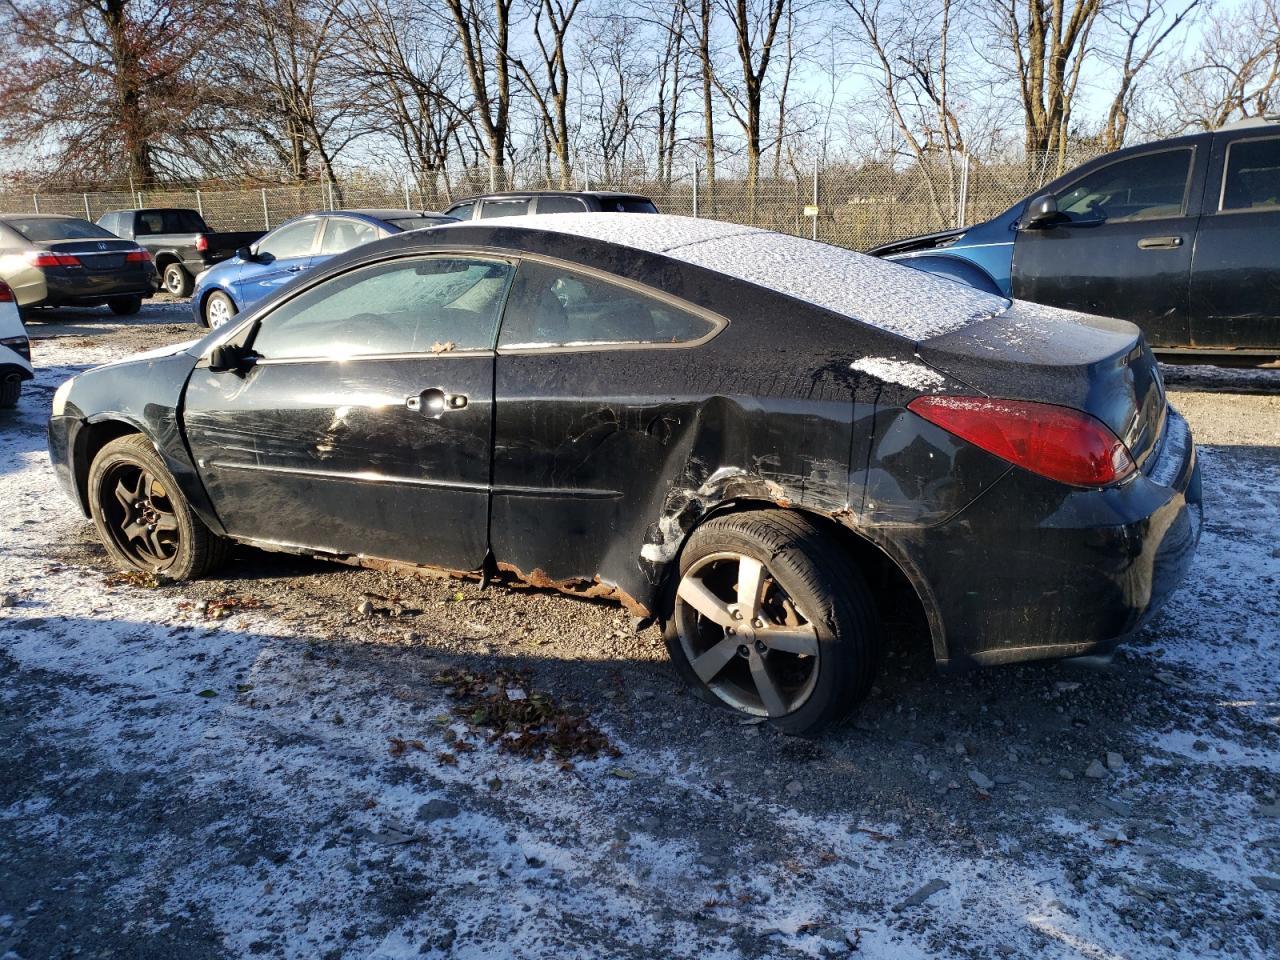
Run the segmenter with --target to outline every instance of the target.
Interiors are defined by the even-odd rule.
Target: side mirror
[[[1032,200],[1028,206],[1022,226],[1029,228],[1046,226],[1057,220],[1060,215],[1056,199],[1054,196],[1046,194]]]
[[[230,344],[220,344],[215,346],[209,355],[208,366],[209,371],[214,373],[229,372],[241,373],[251,367],[256,357],[248,352],[241,346]]]
[[[235,254],[240,260],[251,262],[255,260],[256,258],[251,247],[247,245],[241,247],[236,250]]]

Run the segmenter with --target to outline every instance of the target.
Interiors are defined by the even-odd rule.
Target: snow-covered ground
[[[107,341],[39,344],[40,378],[17,413],[0,423],[0,588],[15,603],[0,614],[0,958],[72,955],[194,957],[874,957],[1259,957],[1280,955],[1280,447],[1203,444],[1207,526],[1190,580],[1136,645],[1098,672],[1047,665],[985,672],[972,679],[919,678],[895,666],[858,721],[818,745],[797,744],[724,719],[688,700],[645,692],[659,667],[622,663],[620,691],[589,705],[622,757],[578,761],[570,772],[500,751],[452,714],[445,687],[431,681],[443,658],[431,645],[342,638],[267,606],[212,620],[184,588],[149,589],[111,579],[101,561],[50,559],[53,544],[86,541],[86,525],[53,484],[41,433],[49,396],[62,376],[120,352]],[[552,602],[594,624],[595,607],[556,597]],[[663,731],[705,724],[682,740]],[[534,601],[518,594],[498,601],[515,608]]]

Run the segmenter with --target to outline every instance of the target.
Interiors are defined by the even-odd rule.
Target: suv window
[[[310,255],[319,220],[307,220],[281,227],[266,236],[259,244],[256,252],[260,255],[266,254],[277,260],[295,258]]]
[[[445,211],[446,215],[454,217],[460,220],[467,220],[471,219],[473,210],[475,205],[475,201],[466,201],[461,203],[453,205]]]
[[[97,221],[97,225],[110,232],[119,235],[122,224],[123,215],[119,213],[109,213],[104,215]]]
[[[636,197],[614,197],[608,198],[600,197],[601,210],[608,212],[637,213],[658,213],[657,208],[650,199]]]
[[[379,238],[381,233],[377,227],[365,222],[347,218],[327,218],[320,250],[321,255],[332,255],[341,253]]]
[[[675,344],[701,339],[716,330],[712,321],[630,288],[556,265],[527,261],[521,264],[505,313],[498,347],[514,349],[619,344]]]
[[[538,214],[571,213],[587,211],[587,207],[584,201],[575,197],[549,196],[542,196],[537,199],[537,205],[536,209]]]
[[[481,219],[526,215],[529,211],[530,200],[526,198],[514,199],[486,200],[482,202],[480,215]]]
[[[430,257],[387,262],[354,270],[325,281],[286,302],[263,318],[251,346],[265,359],[334,358],[393,354],[432,353],[493,348],[500,308],[514,267],[505,261],[465,257]]]
[[[1056,197],[1060,211],[1074,221],[1125,221],[1180,216],[1183,212],[1193,153],[1189,147],[1128,158],[1112,163],[1085,176]]]
[[[1228,148],[1225,174],[1220,207],[1221,210],[1236,210],[1260,208],[1275,208],[1280,206],[1280,138],[1235,141]]]

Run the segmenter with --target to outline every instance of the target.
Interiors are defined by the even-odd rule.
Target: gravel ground
[[[113,575],[90,528],[55,488],[44,451],[43,420],[57,382],[84,366],[194,335],[185,304],[159,298],[125,323],[102,311],[64,311],[30,326],[39,378],[16,412],[0,412],[0,583],[10,605],[0,609],[0,958],[93,957],[898,957],[1262,957],[1280,953],[1280,547],[1280,371],[1174,373],[1170,393],[1193,425],[1205,469],[1207,526],[1192,577],[1153,625],[1113,658],[936,675],[918,627],[890,620],[891,648],[879,686],[851,721],[817,741],[791,740],[703,705],[678,683],[656,631],[635,634],[620,608],[547,593],[402,577],[242,549],[217,580],[154,588]],[[616,749],[562,768],[489,742],[477,702],[453,699],[445,671],[483,676],[482,692],[581,709],[577,742],[589,743],[593,723]]]

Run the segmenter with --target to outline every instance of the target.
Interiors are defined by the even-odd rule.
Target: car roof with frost
[[[711,220],[659,214],[586,213],[521,216],[488,221],[492,227],[536,230],[579,236],[658,254],[762,286],[916,341],[949,334],[971,323],[997,315],[1009,307],[1009,301],[956,282],[839,247],[781,233]],[[466,227],[465,223],[436,229],[452,230]]]

